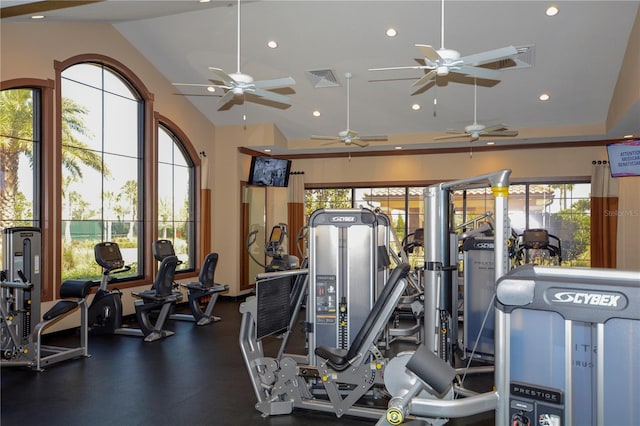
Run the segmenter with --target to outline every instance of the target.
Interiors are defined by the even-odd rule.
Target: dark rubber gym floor
[[[239,302],[221,297],[216,306],[215,313],[223,318],[221,322],[201,327],[188,322],[168,321],[168,328],[174,330],[177,334],[157,342],[145,343],[141,338],[122,336],[91,336],[89,342],[90,358],[66,361],[48,367],[40,373],[21,368],[1,368],[1,392],[0,423],[4,426],[42,425],[87,426],[179,425],[192,426],[208,425],[223,426],[263,425],[270,426],[306,425],[313,426],[327,425],[346,426],[374,425],[376,421],[347,417],[338,418],[330,414],[296,410],[291,415],[263,418],[254,407],[256,399],[244,365],[238,342],[240,319]],[[467,418],[453,420],[447,424],[476,426],[493,425],[493,412]],[[47,345],[70,340],[69,334],[61,333],[47,338]],[[265,351],[279,346],[280,341],[265,342]],[[295,330],[301,336],[302,330]]]

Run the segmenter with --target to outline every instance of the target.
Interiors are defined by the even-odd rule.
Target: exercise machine
[[[379,273],[378,268],[378,216],[369,209],[318,209],[309,217],[309,292],[307,308],[307,325],[310,363],[315,363],[315,348],[319,346],[330,346],[342,348],[348,348],[367,317],[377,298]]]
[[[640,277],[638,272],[591,268],[565,268],[531,265],[523,265],[497,281],[497,309],[505,337],[509,343],[505,350],[504,376],[496,384],[498,391],[503,392],[500,404],[503,414],[495,419],[510,424],[518,417],[531,419],[531,424],[552,425],[626,425],[637,424],[640,413],[638,398],[640,391]]]
[[[39,228],[27,227],[17,227],[3,229],[3,264],[7,269],[0,274],[0,335],[1,349],[0,366],[5,367],[25,366],[37,371],[43,371],[44,367],[66,360],[90,356],[88,352],[88,327],[86,297],[90,290],[92,283],[88,281],[64,281],[60,287],[60,300],[40,318],[41,270],[41,236]],[[42,341],[42,333],[55,323],[80,310],[80,322],[79,345],[71,347],[44,345]]]
[[[91,334],[114,334],[143,337],[145,342],[152,342],[173,335],[172,331],[163,328],[173,306],[182,299],[182,293],[173,290],[173,280],[178,260],[176,256],[168,256],[162,261],[151,289],[131,294],[139,299],[134,302],[136,318],[140,328],[123,327],[123,317],[121,293],[117,288],[109,289],[109,283],[114,279],[113,275],[131,270],[125,264],[118,244],[114,242],[100,242],[94,248],[95,260],[103,269],[100,285],[88,310]]]
[[[474,395],[460,400],[448,401],[424,397],[433,370],[425,370],[426,363],[419,359],[418,350],[406,364],[407,374],[399,374],[398,387],[388,387],[393,395],[386,413],[378,422],[378,426],[398,425],[413,417],[433,416],[442,417],[466,416],[482,411],[495,410],[495,425],[537,425],[548,426],[571,425],[636,425],[640,410],[637,399],[640,388],[640,305],[640,277],[637,272],[592,268],[566,268],[524,265],[512,270],[496,281],[496,311],[495,391]]]
[[[267,264],[260,261],[253,255],[251,248],[256,242],[257,235],[259,230],[255,229],[248,234],[246,244],[247,251],[252,260],[262,267],[267,272],[272,272],[299,268],[299,260],[296,256],[290,255],[284,253],[284,241],[287,234],[287,224],[281,223],[272,228],[269,239],[266,243],[264,249],[264,253],[272,260]]]
[[[546,265],[548,266],[561,265],[562,261],[562,252],[561,241],[557,236],[550,234],[544,229],[526,229],[522,234],[517,237],[515,248],[515,259],[518,265],[529,264]]]
[[[175,313],[169,316],[171,319],[178,320],[193,321],[200,326],[220,321],[220,317],[213,315],[213,310],[218,298],[221,293],[229,290],[229,286],[225,284],[219,284],[214,282],[214,278],[219,256],[218,253],[209,253],[205,258],[202,265],[197,282],[192,282],[180,285],[187,289],[188,299],[188,305],[192,314],[183,314]],[[170,256],[176,256],[172,242],[164,239],[153,242],[153,253],[156,260],[161,262],[166,258]],[[206,302],[206,308],[202,308]]]
[[[241,306],[242,319],[240,335],[241,348],[247,369],[258,401],[255,407],[264,415],[290,414],[295,407],[334,413],[339,417],[346,414],[375,419],[384,414],[384,408],[361,405],[362,398],[375,398],[374,390],[381,388],[386,362],[377,349],[377,343],[407,285],[406,277],[410,268],[404,263],[393,270],[386,285],[348,347],[317,345],[313,352],[312,362],[301,364],[294,358],[279,353],[278,359],[265,356],[261,340],[268,335],[285,331],[291,326],[290,310],[282,308],[289,305],[293,294],[289,289],[290,277],[265,274],[256,282],[256,295],[248,298]],[[311,270],[288,271],[292,274],[311,274]]]

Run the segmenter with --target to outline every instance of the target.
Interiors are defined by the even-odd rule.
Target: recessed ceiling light
[[[416,103],[411,106],[412,110],[417,111],[421,109],[421,105]]]
[[[626,134],[628,135],[624,135],[623,138],[628,139],[632,138],[635,136],[632,134]]]
[[[211,1],[212,0],[199,0],[200,3],[207,3]]]
[[[264,152],[268,152],[267,153],[271,152],[271,149],[264,149]]]
[[[216,88],[213,86],[208,86],[207,89],[207,91],[212,93],[215,92]]]
[[[269,40],[267,44],[269,48],[270,48],[274,49],[278,47],[278,45],[276,41],[272,40]]]
[[[552,5],[547,8],[545,13],[546,13],[547,16],[554,16],[558,14],[559,13],[559,9],[555,6]]]
[[[493,145],[496,143],[493,141],[489,141],[485,144],[489,145]]]
[[[31,16],[31,19],[37,20],[39,19],[43,19],[46,17],[43,15],[35,15]]]
[[[395,37],[397,35],[397,31],[393,28],[390,28],[386,30],[386,35],[389,37]]]
[[[539,100],[544,101],[545,101],[549,100],[550,96],[548,95],[550,94],[544,93],[539,96]]]
[[[395,148],[396,150],[400,150],[404,148],[401,146],[396,146]]]
[[[316,110],[312,112],[312,115],[315,117],[319,117],[321,115],[320,111]]]

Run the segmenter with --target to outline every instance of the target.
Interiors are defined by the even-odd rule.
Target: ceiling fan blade
[[[486,126],[483,130],[486,132],[500,131],[504,130],[508,130],[508,128],[506,125],[502,124],[495,124],[497,125]]]
[[[436,74],[437,74],[436,70],[432,70],[426,74],[416,81],[412,86],[419,86],[423,85],[434,78],[435,78]]]
[[[379,71],[394,70],[415,69],[432,69],[432,67],[425,65],[417,65],[413,66],[409,66],[393,67],[373,68],[368,69],[368,71]]]
[[[230,87],[223,85],[210,83],[208,84],[188,83],[172,83],[172,85],[176,86],[197,87],[211,87],[229,89]]]
[[[228,86],[235,86],[237,83],[234,79],[221,69],[213,67],[208,67],[208,69],[221,79],[220,80]]]
[[[264,99],[279,103],[286,104],[290,104],[290,98],[286,96],[282,95],[266,90],[258,88],[248,90],[248,92],[260,97]]]
[[[365,142],[364,142],[360,139],[352,139],[350,143],[358,146],[363,148],[368,146],[369,144]]]
[[[226,92],[224,96],[222,96],[218,102],[218,106],[219,104],[221,108],[223,107],[234,98],[234,94],[233,91],[230,90]]]
[[[333,136],[327,136],[313,135],[312,134],[311,139],[316,140],[326,140],[339,141],[343,140],[339,137]]]
[[[480,135],[485,136],[508,137],[518,136],[518,131],[514,130],[506,130],[504,131],[492,131],[484,132]]]
[[[456,73],[462,74],[483,79],[496,80],[501,80],[501,75],[500,71],[493,70],[485,68],[464,65],[452,69],[449,71]]]
[[[454,138],[465,138],[469,136],[469,135],[463,132],[460,133],[445,135],[432,138],[435,140],[456,139]]]
[[[475,66],[494,62],[511,57],[517,55],[517,49],[513,46],[508,46],[501,48],[492,50],[470,55],[459,58],[467,65]]]
[[[291,77],[284,77],[284,78],[265,80],[255,81],[254,83],[255,87],[262,89],[271,89],[288,87],[296,84],[295,80]]]
[[[388,140],[388,136],[384,135],[371,135],[367,136],[360,136],[358,139],[361,141],[386,141]]]
[[[320,144],[324,146],[328,145],[332,145],[339,144],[345,142],[339,139],[336,139],[331,141]]]
[[[415,47],[419,49],[423,56],[427,59],[433,62],[443,61],[443,59],[439,54],[432,46],[428,45],[415,44]]]

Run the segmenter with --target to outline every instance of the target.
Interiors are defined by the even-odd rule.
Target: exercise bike
[[[90,333],[96,335],[113,334],[143,337],[145,342],[149,342],[173,335],[173,331],[165,330],[164,325],[173,305],[181,300],[182,296],[180,292],[173,291],[173,280],[178,260],[176,256],[168,256],[163,260],[151,290],[131,293],[140,299],[134,302],[136,318],[140,328],[124,327],[122,323],[123,316],[121,295],[121,290],[108,288],[109,283],[117,279],[113,275],[130,271],[130,267],[125,265],[118,244],[113,242],[101,242],[94,247],[95,260],[103,268],[103,272],[99,288],[88,310]]]
[[[229,290],[229,286],[225,284],[219,284],[214,282],[214,275],[218,260],[218,253],[209,253],[205,258],[199,274],[198,281],[180,285],[187,289],[188,299],[188,304],[192,314],[187,314],[175,313],[170,315],[170,319],[177,320],[192,321],[201,326],[220,321],[220,317],[213,315],[213,310],[220,293]],[[167,257],[176,256],[172,242],[164,239],[153,242],[153,250],[154,258],[161,263]],[[206,303],[206,308],[203,310],[204,303]]]

